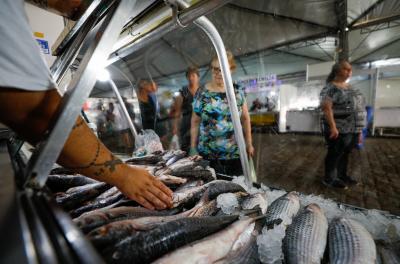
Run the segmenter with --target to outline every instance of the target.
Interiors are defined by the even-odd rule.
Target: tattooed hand
[[[146,170],[136,167],[124,166],[123,174],[115,184],[119,190],[123,193],[129,198],[139,203],[145,207],[149,209],[164,209],[172,207],[172,191],[161,182],[159,181]]]

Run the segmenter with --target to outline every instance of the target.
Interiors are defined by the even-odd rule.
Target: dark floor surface
[[[322,136],[313,135],[271,134],[253,133],[253,142],[256,149],[254,160],[258,178],[258,182],[274,187],[280,188],[290,191],[297,191],[308,194],[322,195],[327,198],[340,202],[365,208],[385,210],[400,216],[400,138],[367,138],[364,148],[360,150],[355,149],[352,153],[349,164],[349,174],[359,181],[358,185],[345,190],[328,188],[321,184],[324,168],[324,161],[326,150]]]

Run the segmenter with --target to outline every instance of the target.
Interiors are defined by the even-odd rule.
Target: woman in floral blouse
[[[241,165],[238,146],[235,139],[233,124],[228,104],[226,92],[224,85],[218,58],[215,56],[211,62],[212,80],[208,83],[199,89],[193,102],[193,110],[191,128],[191,142],[190,155],[198,154],[210,162],[210,166],[214,168],[216,172],[228,175],[242,175],[243,171]],[[237,105],[241,119],[241,123],[243,127],[247,151],[250,157],[254,155],[254,149],[252,142],[250,119],[244,91],[234,84]],[[236,65],[233,56],[231,52],[227,52],[229,62],[231,71],[235,71]]]

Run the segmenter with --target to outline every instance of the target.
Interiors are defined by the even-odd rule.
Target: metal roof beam
[[[249,56],[262,52],[279,48],[293,44],[310,40],[313,40],[325,37],[330,36],[336,37],[336,32],[328,32],[319,33],[314,35],[312,35],[305,37],[292,40],[288,41],[268,47],[256,51],[250,52],[246,54],[241,54],[244,55]]]
[[[358,62],[363,59],[378,51],[379,51],[395,43],[400,41],[400,38],[398,38],[394,40],[379,47],[364,55],[360,57],[355,60],[354,61],[354,62]]]
[[[239,6],[235,4],[231,3],[225,5],[231,8],[236,9],[250,13],[261,15],[272,16],[272,17],[284,20],[291,20],[291,21],[303,23],[311,26],[318,27],[322,27],[331,30],[335,30],[335,28],[330,26],[319,24],[314,22],[308,21],[298,18],[291,17],[283,15],[278,15],[278,14],[261,11],[248,8]]]
[[[386,0],[379,0],[376,2],[367,9],[355,19],[350,23],[349,24],[349,28],[351,28],[360,20],[371,12],[379,5],[385,1]]]
[[[287,51],[280,50],[276,49],[273,49],[274,52],[283,53],[281,54],[286,54],[290,55],[304,58],[308,59],[317,60],[322,62],[326,61],[324,60],[323,59],[310,56],[299,54],[294,53]]]
[[[396,14],[396,15],[389,16],[368,21],[364,22],[358,23],[351,27],[350,30],[354,30],[372,26],[385,23],[396,20],[400,19],[400,14]]]

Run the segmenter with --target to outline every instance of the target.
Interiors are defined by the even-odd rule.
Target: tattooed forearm
[[[110,155],[110,160],[108,160],[104,162],[96,163],[97,160],[99,156],[100,150],[100,141],[98,141],[97,146],[96,154],[94,158],[88,165],[76,167],[68,167],[68,169],[77,170],[82,170],[91,168],[96,167],[98,168],[94,174],[97,177],[102,177],[107,173],[112,173],[116,171],[116,166],[124,163],[119,159],[118,159],[111,154]]]
[[[68,167],[68,169],[75,170],[80,170],[89,168],[96,165],[96,162],[99,156],[101,143],[99,142],[101,141],[97,141],[97,144],[96,153],[93,159],[88,165],[75,167]]]
[[[103,177],[104,175],[107,171],[112,173],[113,172],[116,170],[116,166],[124,163],[119,159],[118,159],[111,155],[111,160],[107,161],[103,163],[95,164],[92,166],[101,167],[93,174],[98,177]]]
[[[39,7],[40,8],[47,9],[48,7],[48,0],[27,0],[25,1]]]
[[[105,168],[109,169],[110,172],[114,172],[116,169],[116,165],[122,164],[123,162],[119,159],[115,158],[112,154],[111,156],[111,160],[109,161],[107,161],[102,164],[95,164],[96,166],[100,166],[104,165]]]

